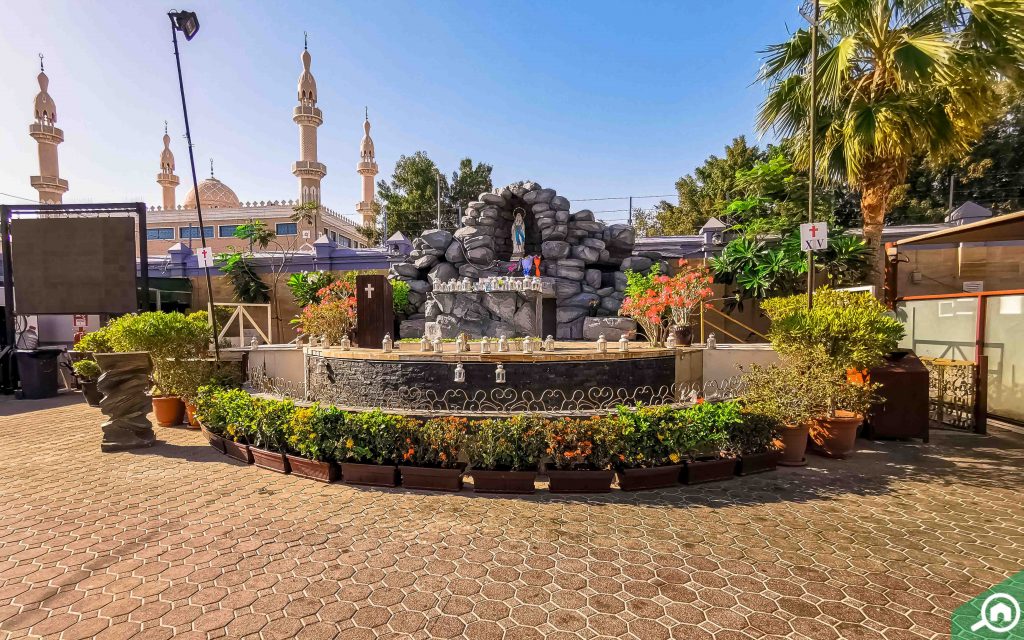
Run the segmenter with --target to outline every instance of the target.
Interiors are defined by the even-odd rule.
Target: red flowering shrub
[[[713,279],[710,269],[703,265],[691,266],[684,260],[680,260],[679,265],[685,268],[674,276],[660,275],[656,266],[646,275],[627,270],[626,296],[619,311],[620,315],[631,317],[642,327],[650,343],[655,346],[663,342],[669,321],[678,326],[690,325],[690,315],[713,296],[711,285]]]
[[[332,283],[316,292],[321,301],[304,307],[299,318],[299,330],[306,335],[316,335],[323,336],[329,344],[339,344],[344,336],[349,334],[354,326],[356,318],[356,297],[351,283],[340,280]]]

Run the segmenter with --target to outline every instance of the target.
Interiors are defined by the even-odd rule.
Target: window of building
[[[174,239],[174,231],[173,227],[161,227],[157,228],[147,228],[147,240],[169,240]]]
[[[351,247],[352,243],[350,239],[344,236],[338,236],[337,241],[338,246],[343,247]]]
[[[231,238],[235,237],[235,233],[237,229],[240,225],[220,225],[218,231],[220,237],[225,238]]]
[[[284,236],[297,235],[297,223],[276,223],[276,234],[280,236]]]
[[[199,239],[201,236],[199,226],[194,226],[192,227],[179,227],[179,237],[182,239]],[[203,234],[208,238],[214,237],[214,230],[213,226],[203,226]]]

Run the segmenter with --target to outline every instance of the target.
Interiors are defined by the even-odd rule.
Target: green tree
[[[389,234],[400,230],[410,237],[414,237],[424,230],[437,227],[438,184],[440,184],[442,226],[446,228],[456,228],[462,207],[481,193],[492,189],[491,174],[493,166],[483,163],[475,163],[469,158],[461,159],[458,170],[452,173],[451,183],[425,151],[418,151],[410,156],[401,156],[396,165],[390,181],[379,180],[376,207],[378,218],[382,209],[387,217],[387,229]]]
[[[818,98],[816,108],[816,153],[823,178],[844,181],[860,190],[864,236],[878,256],[885,217],[892,207],[894,192],[905,182],[910,162],[917,155],[938,159],[965,154],[980,134],[998,102],[997,79],[1003,76],[1018,80],[1024,67],[1024,3],[1004,0],[824,0],[819,31]],[[758,117],[758,128],[795,139],[797,160],[807,166],[810,105],[809,66],[812,40],[808,29],[798,29],[788,41],[768,47],[760,76],[770,86]],[[870,281],[881,289],[882,279],[881,261],[875,259]]]
[[[679,179],[675,185],[678,196],[678,204],[661,201],[653,211],[636,216],[641,235],[678,235],[695,233],[709,218],[724,215],[726,206],[739,194],[737,182],[737,172],[750,169],[765,156],[757,147],[748,145],[744,135],[734,139],[725,149],[724,158],[712,154],[694,172]]]

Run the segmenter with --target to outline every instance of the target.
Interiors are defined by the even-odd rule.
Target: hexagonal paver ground
[[[507,638],[814,638],[936,638],[946,636],[951,610],[1024,566],[1024,436],[1000,429],[985,436],[936,431],[930,444],[861,442],[857,454],[844,462],[811,457],[809,466],[716,484],[632,494],[503,498],[328,486],[235,463],[206,446],[198,432],[177,428],[156,430],[163,442],[150,450],[102,455],[98,412],[70,396],[50,401],[0,401],[0,637],[105,638]]]

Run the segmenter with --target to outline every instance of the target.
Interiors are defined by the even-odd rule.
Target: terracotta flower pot
[[[322,482],[330,483],[338,480],[341,474],[338,465],[332,462],[327,462],[310,460],[303,457],[288,454],[286,457],[291,470],[292,475],[303,477]]]
[[[200,429],[203,435],[211,445],[222,453],[225,453],[225,439],[209,431],[204,425],[200,424]]]
[[[99,407],[103,394],[98,390],[96,381],[82,381],[81,385],[83,396],[89,406],[94,407]]]
[[[607,493],[611,491],[611,484],[614,478],[614,471],[610,469],[604,470],[565,470],[549,469],[547,473],[549,480],[549,492],[554,493]]]
[[[195,415],[196,409],[195,405],[190,403],[186,401],[185,403],[186,420],[186,424],[190,427],[195,429],[199,428],[199,423]]]
[[[686,484],[697,484],[732,479],[735,473],[736,459],[731,457],[725,458],[716,458],[703,460],[687,461],[685,465],[683,476]]]
[[[778,464],[784,466],[802,466],[806,464],[805,452],[807,447],[809,424],[794,426],[787,425],[781,429],[780,437],[776,444],[781,445],[781,454]]]
[[[474,492],[481,493],[529,494],[536,492],[534,483],[537,473],[536,471],[509,471],[474,469],[469,473],[473,476]]]
[[[248,464],[252,464],[254,460],[253,456],[248,445],[243,443],[236,442],[226,439],[223,441],[225,449],[224,451],[226,455]]]
[[[779,454],[776,450],[755,454],[748,454],[738,457],[736,461],[736,475],[742,476],[775,470],[778,462]]]
[[[667,465],[658,467],[642,468],[631,468],[621,469],[617,471],[619,487],[624,491],[643,490],[676,486],[679,482],[682,465]]]
[[[462,464],[455,468],[439,468],[412,466],[400,466],[402,484],[405,488],[425,490],[459,492],[463,487],[463,475],[466,465]]]
[[[828,457],[839,458],[844,458],[855,449],[857,430],[863,422],[863,416],[846,411],[836,411],[837,415],[829,418],[816,419],[810,427],[810,436],[813,444],[812,450]]]
[[[156,421],[160,427],[167,427],[180,425],[183,421],[185,416],[185,406],[182,400],[177,396],[152,396],[152,403]]]
[[[286,457],[284,453],[266,450],[250,446],[249,448],[254,460],[254,464],[258,467],[285,474],[289,474],[291,470]]]
[[[351,463],[341,463],[342,475],[342,481],[347,484],[387,487],[396,487],[399,483],[399,472],[396,465],[386,465]]]

